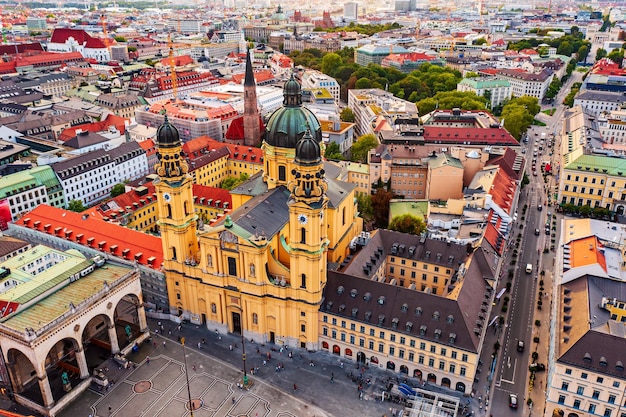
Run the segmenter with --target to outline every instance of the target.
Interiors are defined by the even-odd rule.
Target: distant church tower
[[[182,155],[181,142],[176,127],[169,123],[166,115],[163,124],[157,129],[157,154],[158,162],[155,167],[159,178],[155,183],[158,205],[158,220],[163,248],[164,264],[165,269],[181,271],[180,263],[195,265],[198,261],[198,243],[196,233],[198,217],[195,213],[193,202],[193,179],[188,173],[188,166]]]
[[[249,48],[246,54],[246,64],[244,86],[244,114],[243,118],[244,132],[244,144],[247,146],[257,146],[260,142],[261,137],[259,119],[259,113],[257,105],[256,83],[255,82]]]

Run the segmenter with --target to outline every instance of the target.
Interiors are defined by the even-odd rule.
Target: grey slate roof
[[[289,207],[287,203],[290,197],[290,193],[285,186],[279,186],[246,202],[243,206],[231,213],[230,216],[234,223],[251,234],[265,235],[269,241],[275,235],[280,232],[289,221]]]
[[[78,134],[64,143],[65,146],[70,147],[74,149],[79,149],[94,145],[99,143],[106,142],[110,140],[94,132],[86,131]]]

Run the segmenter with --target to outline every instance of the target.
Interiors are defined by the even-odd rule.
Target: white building
[[[596,114],[596,115],[602,112],[609,112],[619,110],[626,101],[626,97],[624,93],[589,90],[583,90],[576,95],[574,102],[574,106],[580,105],[586,113]]]
[[[554,76],[552,71],[547,69],[537,73],[527,72],[523,70],[513,69],[502,69],[497,72],[497,78],[509,81],[512,88],[512,96],[514,97],[529,96],[538,98],[541,103]]]
[[[80,52],[84,58],[92,58],[101,63],[107,62],[111,60],[110,54],[103,40],[93,37],[83,30],[75,29],[55,28],[51,38],[47,45],[48,52]]]
[[[354,21],[358,20],[358,3],[356,2],[346,2],[344,5],[344,12],[343,17],[347,22]]]
[[[306,70],[302,77],[302,89],[308,88],[313,89],[320,88],[324,88],[330,92],[336,102],[340,101],[340,86],[338,82],[333,78],[320,72],[311,70]]]
[[[418,118],[418,112],[415,104],[408,101],[397,98],[390,92],[380,89],[353,89],[348,91],[348,106],[353,112],[355,116],[355,133],[357,137],[370,133],[374,133],[375,123],[380,117],[387,119],[388,122],[393,123],[393,116],[403,116],[411,118]]]
[[[61,183],[65,196],[65,205],[74,200],[79,200],[85,205],[90,205],[109,196],[113,186],[124,181],[137,179],[149,173],[146,152],[135,142],[129,142],[108,151],[102,149],[80,155],[74,158],[55,163],[51,166]]]
[[[476,78],[464,78],[457,86],[457,90],[463,92],[472,92],[480,96],[489,96],[490,100],[490,108],[493,108],[501,104],[505,101],[510,100],[512,92],[511,86],[508,80]]]

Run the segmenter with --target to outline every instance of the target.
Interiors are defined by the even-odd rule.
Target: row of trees
[[[577,26],[571,26],[570,33],[557,38],[534,38],[524,39],[517,42],[513,42],[508,45],[508,49],[519,51],[520,50],[530,48],[535,49],[541,44],[546,44],[557,49],[557,54],[569,56],[576,52],[578,62],[585,62],[591,47],[591,43],[584,39],[583,34]],[[549,29],[545,29],[544,32],[537,31],[537,35],[545,35]]]
[[[509,101],[503,106],[501,114],[501,119],[506,130],[514,137],[519,140],[533,122],[535,116],[540,112],[541,108],[537,98],[528,96],[522,96],[524,97],[514,98]]]
[[[316,27],[313,31],[320,32],[322,31],[327,32],[354,32],[370,36],[383,31],[399,29],[403,26],[396,22],[383,24],[357,24],[352,22],[346,26],[331,28],[326,28]]]
[[[430,97],[439,92],[455,90],[458,83],[461,79],[461,73],[448,67],[442,67],[425,63],[417,70],[407,74],[403,73],[393,68],[384,68],[380,65],[370,64],[365,67],[359,65],[354,62],[354,48],[345,48],[338,52],[324,53],[314,48],[301,51],[293,51],[289,56],[294,60],[294,64],[318,70],[336,79],[341,87],[341,96],[343,100],[347,100],[347,90],[352,89],[379,88],[388,90],[397,97],[413,102],[417,102]]]

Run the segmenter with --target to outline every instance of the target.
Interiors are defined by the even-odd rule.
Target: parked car
[[[540,231],[537,227],[535,230],[535,235],[537,235],[537,237],[540,233]]]
[[[531,371],[538,372],[545,371],[546,368],[544,364],[542,363],[531,363],[529,366],[529,370]]]
[[[518,407],[518,398],[516,394],[510,393],[509,396],[509,404],[510,408],[517,409]]]

